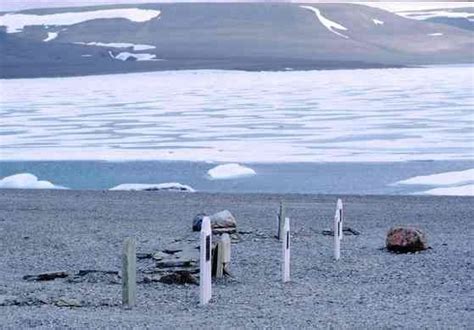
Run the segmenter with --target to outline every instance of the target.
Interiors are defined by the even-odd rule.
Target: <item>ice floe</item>
[[[474,184],[467,184],[469,185],[464,185],[452,187],[445,187],[437,188],[425,191],[418,193],[419,194],[429,195],[446,196],[474,196]]]
[[[384,23],[385,22],[377,19],[372,19],[373,23],[376,25],[383,25]]]
[[[123,61],[133,60],[136,61],[157,61],[156,56],[155,54],[143,53],[136,53],[138,54],[126,52],[122,52],[116,55],[115,55],[111,52],[109,52],[109,54],[112,58]]]
[[[48,181],[39,180],[35,175],[28,173],[22,173],[8,176],[0,180],[0,189],[67,189],[67,188],[60,186],[55,185]]]
[[[474,169],[468,169],[470,170],[460,171],[447,172],[435,174],[423,176],[419,176],[397,182],[397,184],[423,185],[439,186],[458,185],[467,183],[474,182]]]
[[[443,36],[443,33],[432,33],[428,35],[431,36],[436,36],[434,37],[439,36]]]
[[[211,169],[207,172],[210,178],[218,180],[225,179],[230,179],[249,176],[255,175],[257,173],[253,169],[241,165],[236,163],[227,164],[219,165]]]
[[[335,30],[340,30],[347,31],[348,29],[340,24],[329,19],[323,16],[318,8],[311,6],[300,6],[301,8],[309,10],[313,12],[316,16],[322,25],[326,27],[329,31],[340,36],[344,38],[349,38],[349,37]]]
[[[151,184],[121,184],[109,189],[113,191],[168,191],[189,192],[196,192],[193,188],[189,186],[174,182],[169,183]]]
[[[0,152],[2,160],[108,160],[112,161],[155,160],[215,161],[216,165],[229,163],[324,162],[389,162],[439,160],[472,160],[474,94],[471,88],[474,66],[455,66],[398,69],[366,70],[255,72],[227,71],[173,71],[62,78],[8,79],[0,81],[2,93],[0,99]],[[93,54],[84,50],[78,56],[82,54]],[[436,80],[439,84],[425,84]]]
[[[134,8],[124,8],[120,9],[112,9],[77,12],[70,12],[40,15],[17,13],[10,13],[0,16],[0,26],[6,26],[7,33],[15,33],[23,31],[24,27],[29,26],[39,26],[43,25],[54,26],[67,26],[97,19],[112,19],[121,18],[129,20],[133,22],[145,22],[158,17],[161,12],[157,10],[149,10]]]
[[[47,42],[48,42],[57,38],[59,34],[58,32],[48,32],[47,34],[47,38],[46,38],[42,41]]]
[[[156,46],[145,44],[122,43],[114,43],[92,42],[75,42],[73,43],[78,44],[90,46],[104,47],[113,48],[131,48],[135,51],[139,51],[155,49],[157,47]]]

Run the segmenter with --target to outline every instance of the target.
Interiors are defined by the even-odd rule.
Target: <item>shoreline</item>
[[[333,220],[337,197],[325,195],[307,195],[231,194],[76,191],[1,191],[0,195],[0,248],[7,252],[0,256],[0,298],[15,297],[21,304],[0,306],[5,316],[0,322],[6,329],[32,326],[53,327],[172,327],[178,324],[183,328],[221,326],[250,328],[275,327],[409,327],[446,327],[467,328],[474,321],[470,300],[473,250],[468,248],[473,225],[469,218],[474,212],[474,203],[470,197],[341,196],[345,205],[346,225],[360,232],[360,236],[345,236],[342,242],[342,257],[338,263],[332,259],[332,238],[321,234],[323,230],[330,228]],[[214,282],[211,304],[202,309],[198,304],[199,288],[193,285],[169,285],[155,282],[138,284],[137,307],[124,311],[120,304],[120,285],[102,280],[73,283],[60,279],[44,282],[29,282],[21,279],[25,275],[51,271],[76,272],[83,269],[109,271],[120,271],[120,253],[123,241],[128,235],[137,239],[137,253],[147,253],[163,249],[178,238],[190,237],[192,218],[199,212],[213,213],[225,209],[230,210],[236,218],[238,230],[245,232],[238,243],[233,244],[230,270],[234,277]],[[393,225],[414,225],[426,232],[431,249],[417,254],[393,254],[383,250],[386,231]],[[282,285],[280,271],[281,244],[274,238],[278,205],[283,198],[287,206],[287,214],[292,222],[291,283]],[[62,298],[79,301],[80,307],[58,307],[56,302]]]

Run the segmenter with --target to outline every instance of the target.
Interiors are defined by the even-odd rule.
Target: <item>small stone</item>
[[[82,305],[80,301],[76,299],[72,298],[60,297],[55,303],[56,306],[61,307],[81,307]]]
[[[420,230],[415,228],[407,227],[393,227],[388,231],[386,238],[386,248],[390,251],[401,253],[407,253],[420,251],[425,250],[428,248],[426,237],[424,233]]]
[[[17,304],[17,299],[15,296],[9,295],[0,295],[0,306],[8,306]]]
[[[190,273],[185,271],[179,271],[174,273],[165,275],[160,278],[159,282],[161,282],[167,284],[178,284],[182,285],[187,284],[193,284],[195,285],[199,284],[199,283],[195,277]]]

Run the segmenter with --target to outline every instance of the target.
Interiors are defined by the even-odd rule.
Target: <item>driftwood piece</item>
[[[53,272],[43,273],[35,275],[27,275],[23,276],[23,279],[27,281],[49,281],[54,280],[58,278],[65,278],[69,276],[70,275],[66,272],[61,271],[57,272]]]

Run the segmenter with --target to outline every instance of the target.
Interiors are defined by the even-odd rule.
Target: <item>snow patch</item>
[[[113,58],[118,60],[125,61],[132,59],[136,61],[156,61],[159,59],[156,59],[156,55],[152,54],[144,53],[137,54],[126,52],[122,52],[117,55],[113,55],[113,53],[109,51],[109,55]]]
[[[372,19],[373,23],[376,25],[383,25],[384,23],[385,22],[377,19]]]
[[[229,179],[242,177],[255,175],[257,173],[253,169],[246,167],[236,163],[231,163],[229,164],[219,165],[211,169],[207,172],[210,178],[218,180],[219,179]]]
[[[443,33],[432,33],[430,34],[428,35],[430,36],[443,36]]]
[[[468,169],[470,170],[452,172],[448,172],[430,175],[424,176],[419,176],[415,177],[405,180],[397,182],[397,184],[422,185],[443,186],[454,185],[458,185],[468,183],[474,181],[474,169]]]
[[[21,173],[9,176],[8,176],[0,180],[0,189],[67,189],[67,188],[55,185],[48,181],[40,181],[35,175],[28,173]]]
[[[112,43],[92,42],[75,42],[75,44],[78,44],[90,46],[106,47],[113,48],[133,48],[134,51],[141,51],[146,50],[155,49],[156,47],[152,45],[143,44],[123,43]]]
[[[174,182],[169,183],[151,184],[121,184],[108,190],[117,191],[167,191],[190,192],[196,192],[192,187]]]
[[[135,22],[146,22],[159,16],[161,12],[157,10],[149,10],[134,8],[127,8],[125,9],[117,9],[101,10],[78,12],[71,12],[43,15],[38,15],[15,13],[11,13],[0,16],[0,26],[6,26],[7,33],[15,33],[22,32],[25,26],[38,26],[42,25],[67,26],[97,19],[110,19],[123,18]]]
[[[401,11],[397,13],[397,14],[406,18],[414,19],[419,20],[424,20],[432,18],[440,17],[449,18],[464,18],[469,19],[474,17],[474,13],[470,12],[451,11],[443,10],[428,10],[424,11]]]
[[[349,37],[343,34],[336,31],[334,30],[342,30],[347,31],[348,29],[340,24],[336,22],[330,20],[322,15],[319,9],[315,7],[311,6],[300,6],[301,8],[306,9],[311,11],[315,14],[322,25],[326,27],[329,31],[340,36],[344,38],[349,38]]]
[[[46,38],[42,41],[47,42],[48,42],[57,38],[59,34],[58,32],[48,32],[47,34],[47,38]]]

